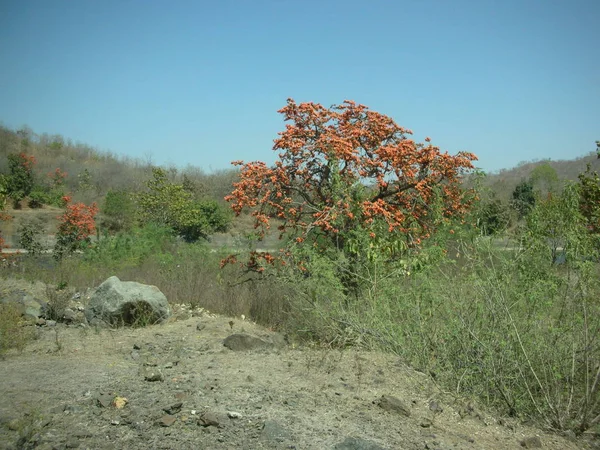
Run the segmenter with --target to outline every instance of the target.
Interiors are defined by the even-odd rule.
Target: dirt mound
[[[572,441],[503,419],[497,420],[470,404],[456,400],[437,389],[425,375],[408,368],[392,355],[354,350],[328,350],[297,346],[247,321],[205,314],[147,328],[109,330],[59,324],[38,329],[39,337],[21,354],[10,354],[0,364],[0,448],[183,449],[261,449],[457,449],[523,448],[574,449],[590,443]],[[243,338],[244,346],[233,350],[224,346],[224,340],[234,334],[252,336],[259,339]],[[263,345],[275,341],[279,345]]]

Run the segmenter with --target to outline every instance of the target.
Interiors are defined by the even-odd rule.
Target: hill
[[[559,179],[564,180],[576,181],[579,174],[585,171],[589,163],[592,169],[600,171],[600,161],[596,152],[592,152],[585,156],[569,160],[552,160],[526,161],[519,163],[516,167],[503,169],[487,174],[484,185],[488,187],[495,192],[498,197],[505,200],[509,199],[516,186],[522,181],[528,179],[536,168],[543,165],[548,165],[554,169]]]

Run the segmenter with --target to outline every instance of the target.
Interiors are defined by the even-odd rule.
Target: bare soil
[[[176,319],[166,324],[134,329],[101,329],[61,324],[37,328],[38,337],[20,354],[11,352],[0,363],[0,449],[30,448],[49,449],[81,448],[102,449],[516,449],[524,448],[567,449],[595,447],[593,441],[563,437],[520,424],[515,420],[495,417],[474,405],[440,391],[427,376],[407,367],[393,355],[352,349],[336,350],[286,344],[282,347],[235,351],[223,347],[224,339],[237,332],[260,337],[272,337],[273,333],[241,318],[229,318],[203,313],[194,318],[179,311]],[[392,396],[396,400],[381,401],[383,396]]]

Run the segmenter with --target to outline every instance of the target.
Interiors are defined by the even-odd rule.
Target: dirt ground
[[[0,449],[30,448],[47,449],[83,448],[92,449],[472,449],[512,449],[540,447],[550,449],[598,448],[593,441],[564,437],[521,425],[513,420],[495,418],[471,404],[455,399],[436,388],[428,377],[405,366],[393,355],[347,349],[342,351],[299,346],[274,339],[280,346],[234,351],[224,346],[224,339],[233,334],[243,333],[268,339],[274,334],[240,318],[227,318],[205,313],[145,328],[112,330],[60,324],[37,328],[39,337],[21,353],[10,353],[0,363]]]

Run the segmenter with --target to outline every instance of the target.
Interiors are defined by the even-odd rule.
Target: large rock
[[[47,303],[40,299],[36,298],[24,291],[18,289],[9,292],[0,297],[0,303],[12,303],[16,305],[23,316],[32,319],[37,319],[43,315],[44,310],[47,306]]]
[[[135,282],[123,282],[114,275],[102,283],[91,296],[90,301],[85,313],[87,320],[91,324],[100,320],[114,326],[124,325],[137,326],[143,326],[162,322],[172,314],[166,297],[156,286],[146,285]]]

